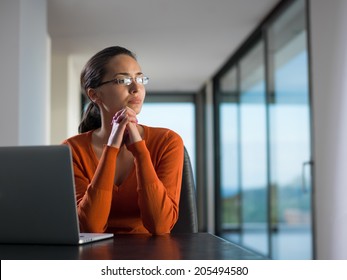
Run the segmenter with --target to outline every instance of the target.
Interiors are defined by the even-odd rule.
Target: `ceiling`
[[[89,57],[101,49],[113,45],[123,46],[135,52],[144,73],[150,77],[148,91],[198,91],[204,83],[215,74],[218,70],[280,0],[132,0],[47,0],[48,6],[48,29],[52,42],[52,51],[57,54],[72,55],[78,73]]]

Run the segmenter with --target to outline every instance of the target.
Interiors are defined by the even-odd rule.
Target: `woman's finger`
[[[126,108],[115,114],[112,120],[111,124],[112,126],[113,122],[119,123],[123,121],[124,117],[125,118],[129,121],[137,123],[138,122],[136,117],[136,113],[129,108],[127,106]]]

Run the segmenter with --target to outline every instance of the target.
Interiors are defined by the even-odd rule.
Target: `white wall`
[[[67,136],[70,137],[74,135],[78,134],[78,128],[81,118],[81,110],[82,112],[81,103],[80,79],[79,75],[82,69],[78,69],[75,62],[75,58],[73,56],[69,56],[68,63],[68,119]]]
[[[53,51],[52,55],[52,59],[51,94],[52,92],[51,101],[51,126],[52,128],[50,132],[51,134],[51,144],[59,144],[66,138],[67,134],[67,125],[68,121],[67,110],[67,93],[68,89],[67,85],[68,81],[68,63],[66,55],[55,54]]]
[[[48,134],[49,128],[49,106],[48,108],[50,93],[46,91],[49,87],[49,42],[47,31],[46,0],[2,0],[0,3],[0,36],[1,40],[0,59],[1,63],[0,70],[1,97],[0,110],[0,126],[1,132],[0,145],[28,145],[47,144],[49,140]]]
[[[0,2],[0,36],[1,40],[0,47],[0,83],[1,87],[0,94],[1,98],[0,107],[0,129],[1,133],[0,140],[0,146],[7,145],[16,145],[19,141],[19,58],[19,41],[20,19],[20,1],[14,1],[8,0]]]
[[[52,57],[52,74],[51,78],[52,82],[51,110],[52,111],[51,124],[52,129],[50,132],[51,140],[51,144],[59,144],[67,138],[77,134],[81,116],[81,100],[79,78],[79,73],[82,69],[76,69],[75,57],[58,53],[53,50]]]
[[[343,0],[328,1],[324,0],[310,0],[310,9],[311,40],[312,60],[313,113],[314,123],[314,138],[315,188],[314,197],[316,222],[315,227],[317,259],[347,259],[347,126],[347,34],[346,30],[347,22],[347,1]]]

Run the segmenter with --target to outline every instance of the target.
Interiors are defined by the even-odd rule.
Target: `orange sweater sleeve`
[[[168,138],[160,160],[157,165],[154,167],[148,150],[144,141],[136,142],[127,148],[133,153],[135,158],[136,174],[137,178],[138,202],[143,223],[149,232],[153,234],[158,234],[169,233],[176,222],[178,217],[178,209],[182,176],[184,150],[183,149],[183,143],[180,137],[174,136]]]
[[[79,166],[78,161],[74,161],[74,171],[76,190],[76,195],[78,210],[78,215],[81,232],[104,232],[106,229],[111,206],[114,177],[116,165],[116,160],[119,150],[115,148],[107,146],[104,146],[103,152],[93,178],[90,183],[85,174],[87,172],[93,172],[91,166]],[[74,159],[78,158],[75,154]]]

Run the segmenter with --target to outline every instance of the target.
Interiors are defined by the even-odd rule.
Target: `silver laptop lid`
[[[30,146],[0,147],[0,243],[23,243],[56,244],[78,244],[79,236],[79,231],[75,197],[75,192],[70,147],[63,145],[55,146]]]

